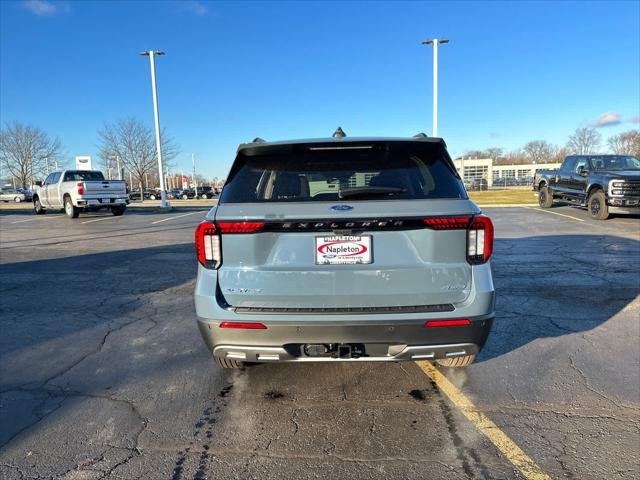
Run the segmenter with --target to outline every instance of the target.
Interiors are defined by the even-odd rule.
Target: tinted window
[[[220,199],[220,203],[311,201],[422,199],[445,198],[468,198],[451,162],[440,145],[414,142],[381,143],[358,145],[346,143],[339,150],[334,146],[304,145],[264,147],[250,150],[247,156],[241,151],[235,162]]]
[[[51,176],[50,183],[54,184],[58,182],[60,178],[62,172],[54,172]]]
[[[589,157],[594,170],[633,170],[640,169],[640,161],[633,156],[623,155],[612,155],[608,156],[599,156]]]
[[[565,173],[569,173],[573,171],[578,159],[578,157],[567,157],[561,166],[561,172]]]
[[[44,186],[45,185],[53,183],[53,181],[52,180],[55,174],[53,173],[48,175],[44,182]]]
[[[65,171],[64,181],[101,181],[105,180],[103,174],[98,171],[83,171]]]
[[[576,163],[574,170],[575,174],[579,172],[581,168],[586,169],[588,169],[588,160],[584,157],[579,157]]]

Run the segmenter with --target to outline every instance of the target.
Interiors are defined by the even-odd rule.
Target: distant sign
[[[92,170],[92,164],[91,157],[89,156],[77,156],[75,157],[76,165],[76,169],[81,170]]]

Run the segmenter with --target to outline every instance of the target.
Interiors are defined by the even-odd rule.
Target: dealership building
[[[460,175],[463,180],[470,181],[477,179],[486,179],[488,186],[492,186],[494,182],[498,183],[501,179],[507,179],[524,180],[533,177],[537,169],[558,169],[561,163],[543,163],[500,165],[494,165],[492,159],[488,158],[484,159],[476,158],[459,158],[454,160],[454,164]]]

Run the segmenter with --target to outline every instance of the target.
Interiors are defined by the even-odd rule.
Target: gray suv
[[[495,292],[489,260],[493,246],[493,224],[468,197],[442,139],[421,135],[411,138],[334,138],[265,143],[261,138],[240,146],[218,203],[197,228],[195,235],[198,265],[195,301],[199,330],[215,359],[222,368],[241,368],[244,363],[431,360],[448,367],[462,367],[471,363],[486,341],[495,313]]]

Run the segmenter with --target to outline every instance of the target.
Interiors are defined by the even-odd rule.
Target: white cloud
[[[208,13],[208,9],[206,5],[202,2],[197,0],[185,0],[180,2],[184,9],[198,16],[203,16]]]
[[[620,124],[622,120],[622,115],[616,112],[609,111],[602,114],[597,120],[593,126],[596,128],[616,125]]]
[[[22,4],[25,9],[35,15],[40,16],[52,16],[59,12],[58,6],[52,2],[47,0],[24,0]]]

